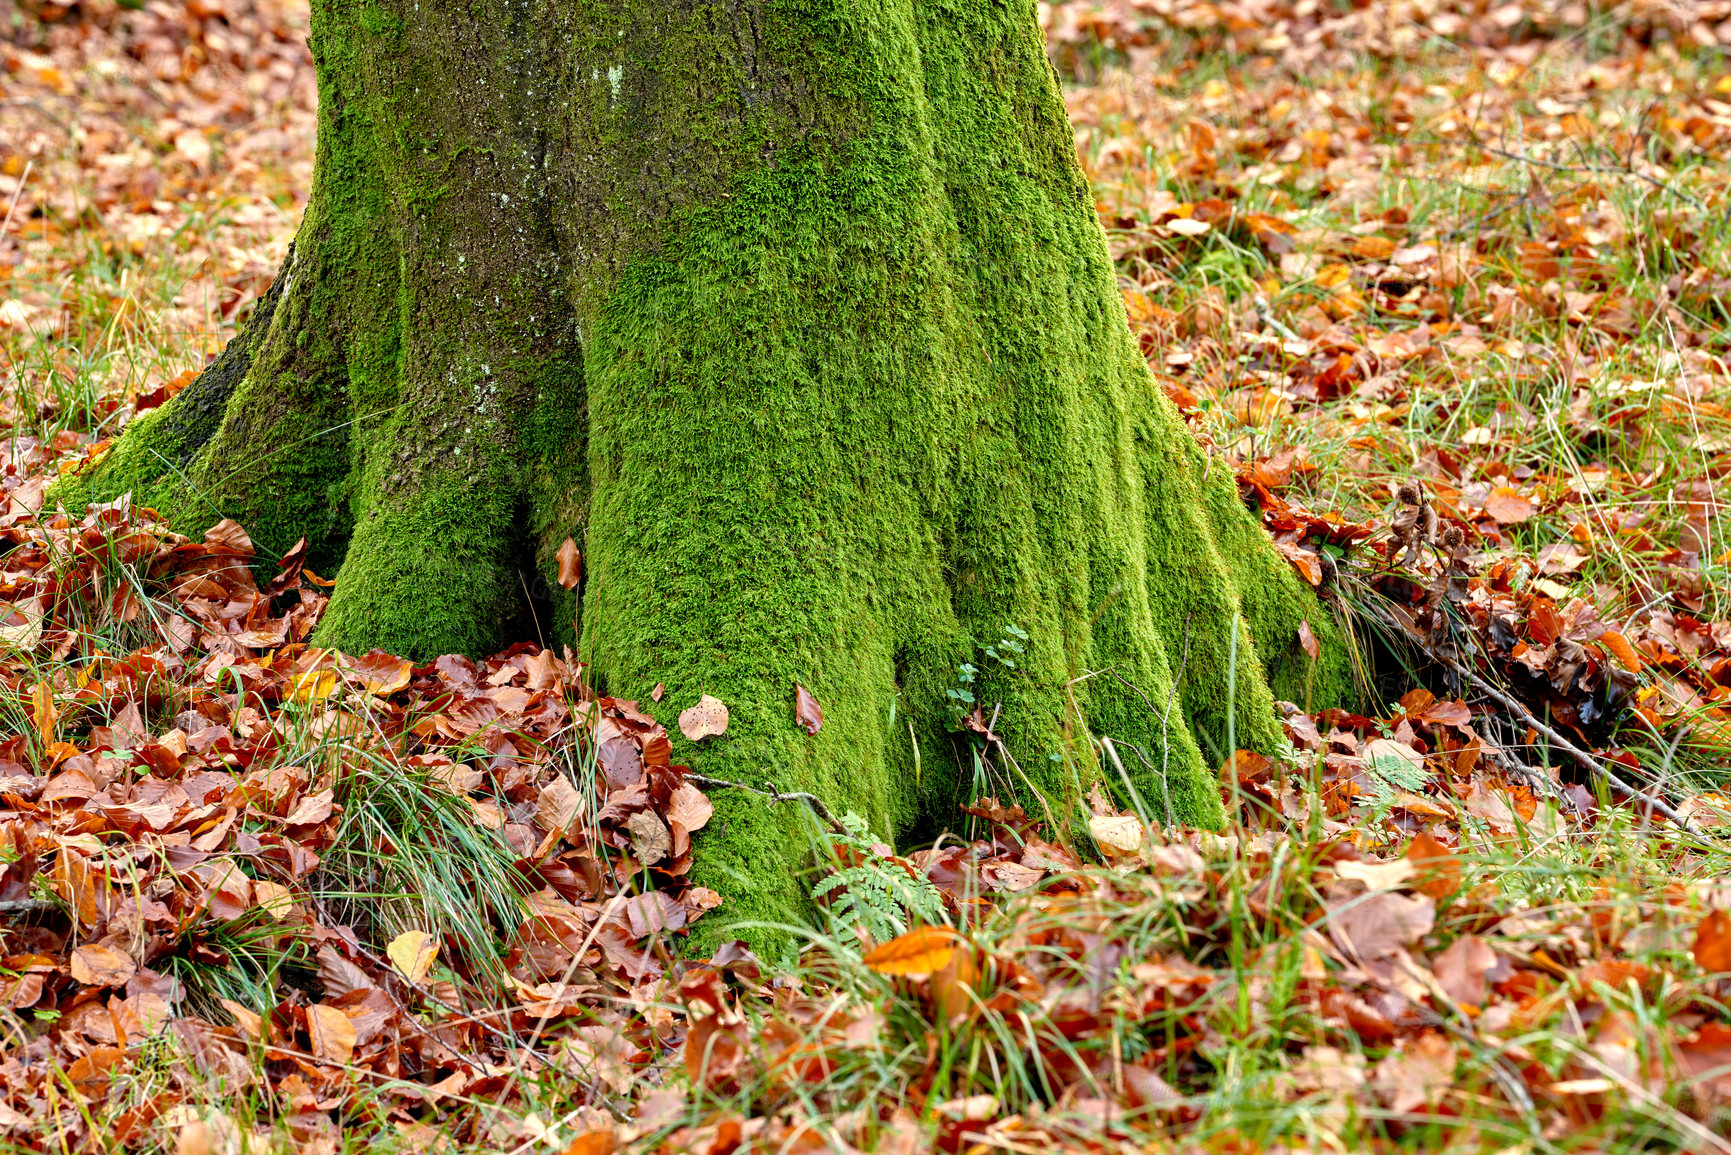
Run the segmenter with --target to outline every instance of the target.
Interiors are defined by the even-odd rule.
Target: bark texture
[[[452,0],[315,0],[312,41],[321,93],[317,178],[304,222],[275,287],[225,353],[182,395],[136,422],[97,469],[60,487],[68,507],[128,490],[191,528],[231,515],[278,551],[305,532],[338,578],[321,643],[425,658],[578,627],[601,687],[641,703],[664,681],[663,720],[707,691],[732,708],[729,734],[675,754],[710,774],[814,792],[890,834],[950,807],[978,785],[948,736],[948,698],[964,661],[1020,768],[1008,785],[1059,802],[1093,773],[1086,734],[1106,734],[1145,753],[1130,763],[1145,801],[1187,822],[1215,824],[1230,705],[1239,746],[1270,750],[1279,742],[1273,694],[1324,701],[1344,688],[1344,658],[1331,617],[1271,549],[1221,466],[1210,470],[1134,345],[1030,0],[561,0],[482,5]],[[698,869],[730,902],[708,922],[793,920],[800,910],[798,814],[722,791]],[[580,596],[527,607],[525,593],[553,589],[554,551],[568,534],[582,544],[589,573]],[[1015,669],[979,657],[1012,624],[1029,635]],[[795,683],[813,691],[828,719],[815,737],[794,723]],[[1296,642],[1305,619],[1326,647],[1314,666]]]

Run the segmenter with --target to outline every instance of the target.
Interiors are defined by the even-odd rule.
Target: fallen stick
[[[803,801],[810,805],[816,816],[828,826],[837,836],[848,837],[848,831],[834,816],[821,799],[812,794],[804,792],[781,792],[772,788],[764,789],[740,783],[687,772],[684,776],[686,780],[701,786],[738,789],[769,798],[772,802]]]

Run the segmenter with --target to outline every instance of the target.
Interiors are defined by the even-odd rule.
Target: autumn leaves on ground
[[[51,479],[100,455],[125,421],[182,388],[268,286],[308,187],[315,101],[302,7],[265,0],[32,3],[8,10],[0,95],[0,416],[8,435],[0,539],[0,1146],[35,1151],[485,1150],[527,1152],[846,1150],[1727,1149],[1731,1123],[1731,798],[1731,627],[1721,489],[1731,458],[1727,198],[1731,177],[1731,4],[1063,2],[1040,8],[1135,328],[1153,369],[1297,569],[1357,638],[1364,714],[1283,705],[1291,750],[1220,767],[1233,825],[1223,833],[1171,830],[1116,766],[1125,751],[1103,740],[1076,752],[1087,807],[1010,806],[1015,780],[996,749],[959,721],[957,756],[980,759],[983,795],[937,845],[891,849],[855,818],[810,806],[818,918],[798,959],[681,955],[691,922],[729,917],[718,895],[686,881],[711,805],[636,705],[594,695],[578,658],[525,642],[483,662],[326,653],[306,645],[329,585],[298,556],[262,557],[231,521],[190,542],[130,505],[62,511],[44,503]],[[725,702],[680,703],[689,735],[725,726]],[[802,702],[804,725],[847,704]]]

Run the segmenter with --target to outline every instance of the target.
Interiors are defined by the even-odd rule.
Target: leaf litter
[[[123,7],[26,3],[24,33],[5,49],[0,318],[8,361],[0,738],[2,1131],[21,1148],[339,1149],[353,1133],[509,1151],[1186,1149],[1248,1151],[1288,1144],[1616,1149],[1630,1140],[1717,1150],[1731,1103],[1724,786],[1731,668],[1720,486],[1731,451],[1724,336],[1727,79],[1710,61],[1731,34],[1725,5],[1385,4],[1063,2],[1040,6],[1134,328],[1156,374],[1298,572],[1411,667],[1371,715],[1282,704],[1289,750],[1235,753],[1221,768],[1228,832],[1176,831],[1120,802],[1090,755],[1086,813],[1039,821],[989,796],[969,806],[970,831],[910,852],[830,843],[836,871],[871,860],[934,888],[945,920],[890,938],[826,936],[789,972],[733,942],[705,961],[680,958],[679,938],[721,900],[688,880],[713,804],[673,763],[668,731],[635,704],[593,694],[574,658],[525,643],[483,662],[327,653],[307,645],[326,595],[295,549],[262,580],[245,529],[226,522],[192,542],[123,502],[74,514],[41,508],[50,478],[101,454],[119,425],[183,388],[267,286],[309,180],[314,101],[303,9],[260,1]],[[510,893],[483,894],[479,870],[441,875],[448,892],[414,896],[380,870],[418,845],[449,857],[490,853]],[[726,706],[705,698],[684,736],[721,740]],[[412,827],[363,821],[396,783]],[[816,735],[823,710],[796,685],[793,722]],[[570,542],[557,557],[562,586],[584,580]],[[1388,190],[1391,170],[1447,196]]]

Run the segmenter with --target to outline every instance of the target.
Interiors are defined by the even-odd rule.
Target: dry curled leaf
[[[667,827],[655,813],[646,810],[633,813],[627,820],[626,826],[632,841],[635,856],[642,865],[647,866],[660,862],[671,854],[673,847],[672,837]]]

